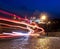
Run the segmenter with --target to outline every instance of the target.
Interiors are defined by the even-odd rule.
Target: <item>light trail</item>
[[[39,29],[42,30],[37,33],[40,34],[44,32],[44,29],[40,27],[39,27],[36,25],[32,25],[24,22],[20,22],[18,21],[12,20],[1,18],[0,19],[1,20],[2,20],[15,23],[18,24],[22,24],[28,26],[28,28],[26,27],[27,28],[20,26],[12,25],[8,24],[4,24],[3,22],[3,26],[4,25],[12,27],[16,27],[24,29],[28,29],[30,32],[29,31],[30,35],[33,35],[35,30],[31,29],[30,27]],[[1,23],[0,22],[0,24],[1,24]],[[29,30],[29,28],[30,28],[30,29]],[[28,34],[27,33],[27,35],[28,35]]]
[[[0,20],[8,21],[11,22],[19,24],[23,24],[27,26],[29,26],[33,28],[37,28],[42,30],[43,33],[44,29],[35,25],[36,26],[34,26],[30,24],[25,22],[21,22],[9,19],[4,18],[0,18]],[[0,13],[6,14],[7,15],[14,16],[15,15],[15,17],[19,18],[19,19],[27,21],[25,19],[21,18],[20,17],[14,14],[1,10],[0,9]],[[19,27],[18,25],[17,27]],[[22,26],[21,28],[23,28]]]
[[[10,25],[10,24],[0,23],[0,24],[2,24],[2,25],[10,26],[10,27],[18,27],[18,28],[26,29],[29,30],[28,34],[25,34],[25,35],[30,35],[31,34],[33,35],[35,30],[30,28],[31,26],[32,28],[40,29],[41,31],[38,32],[39,35],[39,34],[44,32],[44,29],[40,27],[35,24],[35,25],[31,25],[30,23],[27,23],[22,21],[17,21],[17,20],[8,19],[8,18],[2,18],[2,16],[0,17],[0,20],[7,21],[7,22],[12,22],[12,23],[21,24],[28,26],[28,27],[23,27],[19,25],[19,26],[16,26],[16,25]],[[22,20],[25,20],[26,21],[25,19],[21,18],[19,16],[17,16],[15,14],[9,13],[2,10],[0,10],[0,13],[6,14],[6,15],[14,16],[15,15],[18,18]],[[28,20],[27,20],[28,21]],[[20,34],[21,34],[21,33]]]
[[[29,30],[29,32],[27,33],[16,32],[8,33],[2,33],[6,35],[18,36],[39,36],[40,33],[34,33],[34,30],[29,27],[25,28],[24,28],[20,26],[9,25],[9,24],[0,23],[1,24],[2,24],[12,27],[16,27]],[[42,33],[42,32],[41,31],[41,33]]]
[[[0,18],[0,20],[2,20],[15,23],[19,24],[23,24],[30,27],[35,28],[42,29],[40,30],[44,31],[44,29],[39,27],[35,25],[35,26],[28,23],[16,21],[15,20],[11,20],[3,18]]]
[[[27,20],[23,18],[20,17],[22,16],[18,16],[14,14],[1,10],[0,9],[0,13],[2,13],[6,15],[10,15],[9,16],[18,18],[18,20],[22,20],[23,22],[23,20],[28,22],[29,24],[29,20],[27,18]]]
[[[16,27],[14,28],[18,27],[17,28],[27,29],[27,28],[19,26],[7,24],[3,23],[0,23],[1,25],[5,25],[11,27]]]

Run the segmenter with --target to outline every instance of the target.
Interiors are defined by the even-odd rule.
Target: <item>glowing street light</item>
[[[44,15],[42,15],[41,18],[41,20],[46,20],[46,16]]]
[[[41,22],[42,21],[46,21],[47,19],[47,15],[48,14],[42,13],[40,17]]]

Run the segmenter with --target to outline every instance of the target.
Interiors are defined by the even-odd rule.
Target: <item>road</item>
[[[26,37],[22,37],[18,39],[7,40],[3,41],[5,40],[0,40],[0,49],[60,49],[60,37],[45,37],[37,38],[33,38],[29,37],[31,38]]]

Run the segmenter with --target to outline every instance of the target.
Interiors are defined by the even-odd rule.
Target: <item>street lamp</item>
[[[47,14],[43,13],[40,15],[40,20],[43,21],[47,21]]]
[[[42,15],[41,18],[41,20],[46,20],[46,16],[44,15]]]

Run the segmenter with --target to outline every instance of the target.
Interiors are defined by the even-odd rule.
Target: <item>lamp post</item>
[[[48,17],[46,13],[40,13],[42,14],[38,17],[40,17],[40,21],[44,23],[46,23],[48,21]]]
[[[41,13],[40,17],[39,15],[40,19],[40,22],[42,22],[42,27],[46,30],[44,31],[48,31],[48,27],[47,23],[48,21],[48,17],[47,13]],[[47,33],[46,33],[47,35],[49,34]]]
[[[44,21],[45,19],[46,21],[46,15],[42,15],[40,19]]]

